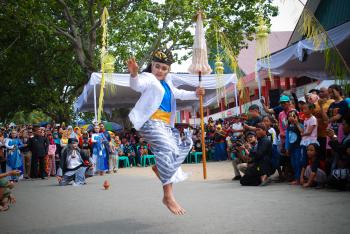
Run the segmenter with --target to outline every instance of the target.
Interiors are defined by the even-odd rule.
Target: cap
[[[280,102],[289,102],[290,100],[290,98],[288,96],[284,95],[280,97]]]
[[[302,102],[306,103],[306,101],[305,97],[300,97],[299,99],[298,97],[298,102]]]

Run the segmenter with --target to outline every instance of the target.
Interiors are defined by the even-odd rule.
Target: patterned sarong
[[[151,150],[155,156],[156,160],[156,165],[159,172],[161,182],[164,185],[172,183],[176,183],[184,180],[188,177],[186,173],[184,173],[180,167],[182,163],[186,158],[191,148],[193,143],[190,135],[188,134],[183,137],[185,138],[181,140],[179,131],[175,128],[171,128],[171,126],[161,121],[153,120],[148,120],[142,127],[140,130],[141,135],[150,146]]]

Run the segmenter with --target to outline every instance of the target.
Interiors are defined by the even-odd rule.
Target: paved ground
[[[82,187],[57,187],[55,179],[20,182],[14,191],[18,201],[7,213],[0,213],[0,233],[7,233],[180,233],[333,233],[347,233],[350,227],[350,193],[326,190],[304,189],[283,184],[271,184],[265,187],[241,187],[238,182],[231,182],[231,165],[227,162],[208,164],[209,181],[203,182],[200,178],[201,165],[185,165],[184,169],[191,169],[194,173],[192,179],[175,186],[175,191],[178,201],[187,209],[188,213],[181,217],[171,215],[161,203],[162,196],[160,183],[149,173],[150,168],[143,168],[121,169],[117,174],[90,178],[87,185]],[[101,186],[106,178],[111,182],[111,190],[104,191]]]

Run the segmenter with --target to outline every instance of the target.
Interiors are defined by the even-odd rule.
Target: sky
[[[303,8],[303,5],[297,0],[274,0],[272,5],[275,5],[279,7],[279,15],[271,19],[272,27],[271,25],[271,30],[274,31],[293,31],[296,24],[299,18]],[[304,4],[307,0],[301,0]]]
[[[271,19],[271,31],[293,31],[302,11],[303,7],[303,5],[297,0],[273,0],[273,5],[275,5],[279,7],[279,15]],[[188,62],[182,62],[182,64],[172,64],[172,72],[187,72]],[[300,0],[304,3],[308,0]],[[191,59],[189,59],[189,62],[191,62]]]

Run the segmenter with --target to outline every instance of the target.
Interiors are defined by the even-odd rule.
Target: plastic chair
[[[202,152],[191,152],[190,155],[190,163],[192,161],[192,157],[194,157],[195,161],[195,163],[198,163],[198,158],[202,156]],[[200,163],[200,160],[199,161]]]
[[[146,159],[148,163],[148,164],[156,164],[155,160],[155,156],[153,155],[143,155],[141,158],[141,164],[144,168],[146,165]],[[153,163],[152,162],[153,159]]]
[[[126,156],[120,156],[119,155],[117,168],[119,168],[119,161],[123,161],[124,165],[124,167],[130,167],[130,165],[129,158]]]

